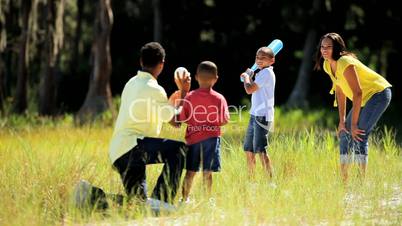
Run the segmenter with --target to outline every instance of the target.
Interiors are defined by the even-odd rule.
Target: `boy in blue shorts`
[[[183,122],[187,124],[185,139],[188,150],[186,157],[186,174],[183,182],[182,191],[183,201],[187,201],[194,177],[199,170],[201,165],[203,170],[203,183],[206,191],[210,196],[212,185],[212,172],[216,172],[220,171],[220,146],[221,126],[227,123],[229,119],[229,113],[226,100],[223,95],[213,90],[213,86],[217,82],[218,78],[217,66],[212,61],[203,61],[198,66],[195,78],[199,85],[199,88],[188,93],[183,102],[183,107],[177,121]]]
[[[255,62],[257,64],[258,68],[255,75],[255,80],[251,79],[252,73],[242,73],[241,77],[244,82],[244,88],[247,94],[252,94],[250,114],[251,114],[244,142],[244,149],[246,156],[248,169],[250,176],[254,175],[256,160],[255,156],[259,154],[263,167],[271,178],[273,173],[272,163],[268,154],[267,155],[268,135],[274,119],[274,96],[275,82],[276,80],[272,65],[275,63],[275,57],[272,49],[266,47],[262,47],[257,50]]]

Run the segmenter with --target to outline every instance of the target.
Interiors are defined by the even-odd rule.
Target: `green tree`
[[[305,107],[309,104],[307,100],[310,80],[313,63],[313,55],[315,51],[315,47],[316,45],[318,32],[315,23],[310,22],[311,26],[307,28],[307,32],[303,49],[303,55],[300,67],[299,67],[297,79],[294,87],[287,101],[286,105],[289,107]],[[311,10],[309,13],[309,18],[317,18],[318,13],[322,10],[321,7],[321,0],[313,0]]]

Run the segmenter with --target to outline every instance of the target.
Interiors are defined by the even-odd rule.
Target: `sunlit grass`
[[[127,205],[121,208],[113,206],[106,214],[94,211],[85,214],[74,208],[70,199],[75,183],[80,179],[85,179],[111,193],[124,193],[118,173],[112,169],[108,157],[108,145],[113,129],[111,125],[98,124],[93,126],[79,127],[72,126],[72,119],[68,117],[56,120],[43,120],[35,118],[28,122],[18,118],[9,118],[0,131],[0,225],[50,225],[91,223],[95,225],[99,223],[120,224],[134,221],[138,224],[189,225],[253,225],[272,224],[276,225],[325,224],[333,225],[344,224],[366,225],[377,224],[395,225],[402,221],[402,166],[401,149],[394,140],[396,130],[388,128],[378,128],[370,141],[369,167],[366,179],[362,182],[358,177],[356,168],[352,166],[350,182],[345,186],[341,181],[338,168],[338,143],[332,127],[334,123],[327,113],[318,111],[308,113],[300,111],[287,112],[279,110],[276,115],[275,132],[271,134],[269,152],[274,165],[275,174],[272,180],[268,179],[262,169],[261,164],[257,161],[257,173],[255,179],[250,179],[247,173],[245,158],[242,148],[242,142],[248,118],[246,114],[241,117],[232,114],[231,123],[225,126],[222,142],[222,171],[213,175],[213,202],[204,196],[200,174],[196,177],[191,194],[193,202],[174,213],[156,218],[149,212],[137,206]],[[166,126],[162,134],[173,139],[183,140],[184,128],[174,129]],[[161,169],[160,165],[147,166],[150,192]]]

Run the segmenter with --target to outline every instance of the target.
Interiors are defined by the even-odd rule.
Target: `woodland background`
[[[158,41],[165,47],[167,54],[165,68],[158,81],[170,95],[175,89],[172,77],[175,67],[184,66],[194,75],[197,64],[204,60],[213,60],[218,66],[220,78],[215,89],[223,93],[231,105],[242,105],[248,99],[239,80],[240,73],[253,64],[256,50],[277,38],[283,41],[284,47],[278,55],[274,67],[277,75],[276,96],[276,106],[303,108],[331,108],[334,96],[327,94],[331,86],[329,77],[322,72],[313,71],[314,56],[320,36],[328,32],[337,32],[344,38],[348,48],[357,54],[359,59],[384,76],[393,86],[392,112],[400,112],[401,87],[400,82],[401,42],[402,38],[397,29],[401,27],[401,11],[394,0],[311,0],[283,0],[279,1],[267,0],[232,1],[226,0],[173,0],[169,1],[153,0],[99,0],[95,1],[73,0],[0,0],[0,107],[2,114],[25,114],[35,112],[39,115],[50,116],[71,113],[83,122],[112,108],[113,97],[119,97],[124,85],[139,69],[139,49],[145,42]]]

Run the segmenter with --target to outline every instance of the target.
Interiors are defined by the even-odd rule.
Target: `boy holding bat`
[[[250,69],[240,75],[241,79],[243,82],[246,93],[252,95],[251,100],[250,118],[244,141],[244,149],[246,156],[249,175],[253,177],[256,164],[256,155],[259,156],[263,167],[272,179],[273,169],[271,160],[267,152],[268,142],[268,132],[270,131],[274,118],[274,100],[275,80],[276,80],[272,65],[275,63],[275,55],[271,48],[267,47],[260,47],[256,54],[255,63],[258,68],[255,73]],[[251,77],[255,74],[254,79]]]

